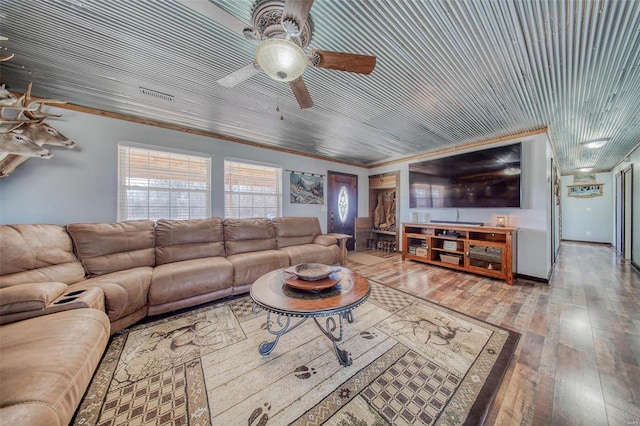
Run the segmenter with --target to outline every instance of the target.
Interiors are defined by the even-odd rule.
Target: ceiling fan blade
[[[282,19],[283,21],[288,18],[292,18],[297,24],[300,31],[304,26],[308,17],[311,8],[315,0],[285,0],[284,11],[283,9]]]
[[[242,82],[261,72],[261,69],[254,63],[250,63],[244,67],[237,70],[233,72],[218,80],[217,79],[217,83],[225,87],[233,87]]]
[[[244,36],[244,30],[251,27],[247,25],[223,9],[208,0],[178,0],[182,5],[218,23],[239,34]]]
[[[301,109],[305,109],[313,107],[313,102],[308,91],[306,86],[301,76],[297,80],[289,82],[289,84],[296,98]]]
[[[322,50],[313,50],[308,53],[309,58],[311,58],[311,63],[318,67],[343,71],[365,74],[371,73],[375,67],[376,63],[376,57],[372,56]]]

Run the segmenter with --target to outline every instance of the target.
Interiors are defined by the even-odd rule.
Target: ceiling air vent
[[[142,87],[139,87],[140,92],[142,95],[149,96],[171,102],[175,101],[174,100],[174,95],[167,94],[154,90]]]

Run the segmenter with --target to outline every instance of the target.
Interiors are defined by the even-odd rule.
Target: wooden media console
[[[504,280],[511,286],[515,272],[513,266],[515,239],[517,228],[458,225],[454,224],[418,223],[402,223],[402,258],[479,274]]]

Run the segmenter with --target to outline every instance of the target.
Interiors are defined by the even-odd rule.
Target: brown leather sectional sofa
[[[68,424],[108,343],[109,335],[130,326],[146,316],[160,314],[247,292],[258,277],[274,269],[307,262],[337,264],[340,260],[340,249],[335,238],[322,234],[316,217],[290,217],[271,219],[226,219],[135,221],[114,223],[54,225],[0,225],[0,365],[0,418],[8,424]]]

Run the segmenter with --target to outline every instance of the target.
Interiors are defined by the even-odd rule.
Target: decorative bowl
[[[337,271],[338,269],[334,267],[322,264],[316,263],[303,263],[301,264],[295,265],[289,268],[285,269],[285,271],[298,277],[299,279],[307,281],[315,281],[320,280],[326,278],[333,272]]]

